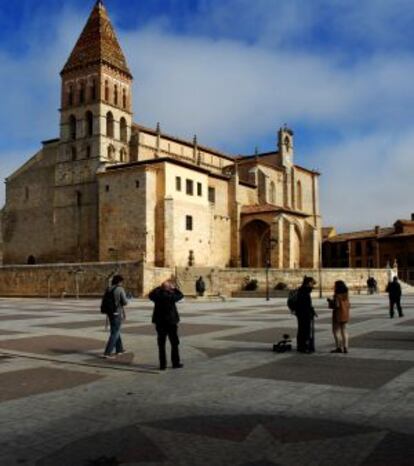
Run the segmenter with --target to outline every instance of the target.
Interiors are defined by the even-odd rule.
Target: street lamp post
[[[270,300],[269,279],[269,269],[271,265],[271,251],[277,242],[277,240],[273,238],[269,237],[268,247],[267,248],[266,269],[266,301]]]

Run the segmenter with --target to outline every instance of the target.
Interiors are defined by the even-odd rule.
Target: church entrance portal
[[[268,248],[270,232],[270,227],[266,222],[259,220],[253,220],[244,226],[241,233],[241,263],[242,267],[265,267],[268,259]]]

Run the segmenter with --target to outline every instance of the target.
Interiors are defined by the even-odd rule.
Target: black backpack
[[[115,300],[114,292],[116,288],[116,287],[112,288],[107,288],[102,298],[101,305],[101,313],[109,316],[112,315],[117,312],[117,306]]]
[[[292,314],[295,314],[297,309],[298,297],[298,289],[290,290],[287,301],[287,305],[290,310]]]

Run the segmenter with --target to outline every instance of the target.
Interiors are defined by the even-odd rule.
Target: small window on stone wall
[[[73,86],[71,85],[69,86],[68,95],[68,104],[69,106],[73,106]]]
[[[71,150],[71,157],[72,161],[76,161],[77,157],[77,152],[76,147],[72,147]]]
[[[86,158],[90,158],[91,156],[91,146],[88,145],[86,148]]]
[[[186,179],[186,194],[191,195],[193,195],[193,181],[188,179]]]
[[[135,183],[136,188],[139,188],[140,186],[140,184],[139,180],[136,180]]]
[[[25,187],[25,199],[26,201],[29,200],[29,188],[27,187]]]
[[[108,192],[110,191],[110,186],[108,185],[105,186],[105,191]]]
[[[208,190],[208,198],[209,202],[214,203],[215,203],[215,188],[213,187],[209,187]]]
[[[122,98],[122,103],[124,110],[127,106],[127,100],[126,91],[127,90],[123,89]]]
[[[91,91],[91,100],[94,101],[96,100],[97,96],[97,91],[96,80],[94,79],[92,80]]]
[[[197,194],[198,196],[202,196],[202,184],[198,182],[197,183]]]
[[[188,215],[186,217],[186,230],[191,231],[193,230],[193,217]]]
[[[81,83],[79,89],[79,103],[82,104],[85,102],[85,88],[84,83]]]
[[[176,176],[175,181],[176,179],[176,191],[181,191],[181,178],[182,177]]]
[[[114,87],[114,105],[118,105],[118,87],[116,84]]]
[[[105,92],[104,90],[105,101],[109,101],[109,84],[107,80],[105,82]]]

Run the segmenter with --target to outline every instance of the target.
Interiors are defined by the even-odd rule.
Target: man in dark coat
[[[298,289],[297,300],[295,311],[298,323],[297,342],[297,351],[304,353],[311,353],[315,351],[314,345],[313,326],[313,320],[316,315],[312,304],[311,294],[316,281],[311,277],[304,276],[302,286]]]
[[[402,293],[401,286],[398,280],[397,276],[393,277],[393,281],[388,283],[386,290],[389,296],[389,306],[390,318],[394,318],[394,307],[396,304],[399,317],[403,317],[403,314],[401,304],[401,297]]]
[[[151,291],[149,295],[149,299],[154,302],[154,308],[152,318],[152,322],[156,326],[159,354],[160,370],[165,370],[167,365],[166,354],[166,339],[169,339],[171,346],[171,359],[173,368],[180,368],[184,366],[180,363],[179,349],[178,326],[180,319],[176,306],[176,302],[180,301],[184,296],[181,292],[171,280],[167,280],[160,286]]]
[[[198,296],[203,296],[205,291],[205,283],[202,276],[200,276],[197,280],[195,285],[196,291]]]

